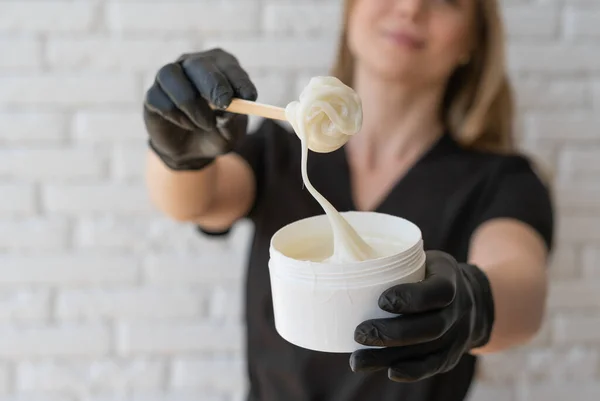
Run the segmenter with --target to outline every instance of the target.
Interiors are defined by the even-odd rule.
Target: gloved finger
[[[439,352],[440,353],[431,354],[418,359],[406,360],[395,364],[388,369],[388,376],[390,380],[397,382],[413,382],[423,380],[432,376],[440,372],[445,363],[446,357],[445,353]]]
[[[354,372],[373,372],[389,368],[397,359],[397,354],[399,349],[363,349],[352,352],[349,362],[351,370]]]
[[[427,261],[427,276],[422,282],[399,284],[383,292],[379,299],[378,304],[381,309],[388,312],[398,314],[408,314],[421,313],[440,309],[446,307],[453,302],[456,292],[456,271],[453,267],[445,258],[433,258]]]
[[[193,130],[199,129],[208,130],[213,129],[216,123],[214,115],[206,102],[195,89],[193,85],[187,78],[178,64],[172,63],[162,67],[157,74],[156,83],[179,110],[183,114],[192,122]]]
[[[445,252],[437,250],[427,250],[426,253],[426,259],[427,269],[428,273],[433,274],[445,275],[449,277],[455,275],[458,268],[458,263],[452,256]]]
[[[150,111],[145,116],[156,124],[158,116],[163,119],[183,129],[191,131],[195,129],[194,125],[184,113],[180,111],[173,101],[166,94],[162,89],[156,81],[147,91],[144,100],[145,110]]]
[[[419,315],[407,315],[394,318],[372,319],[364,322],[357,326],[354,335],[355,341],[366,346],[389,347],[397,347],[424,343],[438,339],[444,335],[452,326],[454,322],[452,315],[445,310],[430,312]]]
[[[234,63],[231,63],[220,66],[220,69],[225,75],[233,87],[236,97],[247,100],[254,101],[256,100],[258,95],[256,87],[250,79],[246,71],[240,66]]]
[[[246,100],[255,101],[258,95],[256,87],[250,79],[246,71],[241,66],[236,57],[230,53],[218,48],[207,51],[206,54],[214,58],[215,63],[219,69],[226,77],[234,90],[234,96]]]
[[[204,55],[191,57],[184,60],[181,64],[184,71],[187,76],[201,95],[202,97],[215,106],[221,108],[225,108],[230,104],[235,93],[231,84],[227,78],[215,63],[213,59]]]
[[[195,88],[193,84],[188,78],[179,64],[175,63],[171,63],[162,67],[157,74],[157,81],[164,92],[173,102],[194,124],[197,127],[207,131],[213,129],[216,125],[216,119],[207,102],[201,97],[199,92]]]
[[[404,360],[409,360],[422,358],[429,354],[438,352],[444,345],[439,341],[435,341],[421,344],[402,347],[362,349],[353,352],[350,357],[350,367],[355,372],[364,372],[375,371],[391,367],[393,365]]]

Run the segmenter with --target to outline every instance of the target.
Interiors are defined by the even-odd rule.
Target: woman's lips
[[[418,50],[424,48],[425,44],[424,40],[413,34],[409,33],[405,31],[384,31],[386,37],[387,37],[396,44],[405,47],[407,47],[413,50]]]

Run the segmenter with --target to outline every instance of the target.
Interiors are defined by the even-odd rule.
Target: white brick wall
[[[249,227],[242,224],[228,240],[200,239],[192,228],[163,219],[149,204],[143,181],[145,136],[139,108],[144,92],[158,67],[184,53],[219,44],[236,54],[252,75],[259,89],[259,100],[282,105],[295,98],[310,76],[325,72],[334,54],[340,0],[174,0],[53,0],[35,1],[1,0],[0,5],[0,259],[0,401],[241,401],[245,384],[241,319],[243,266]],[[599,0],[503,0],[509,40],[509,64],[517,91],[524,147],[554,170],[558,210],[559,245],[552,263],[549,311],[542,331],[532,344],[505,354],[486,357],[471,400],[534,401],[599,400],[600,394],[600,187],[598,183],[600,139],[600,6]]]

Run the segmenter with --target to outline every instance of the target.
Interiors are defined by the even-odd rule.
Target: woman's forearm
[[[156,207],[170,218],[180,221],[191,221],[201,215],[209,209],[214,197],[215,177],[216,173],[214,163],[199,171],[174,171],[168,168],[154,152],[149,150],[147,154],[146,177],[146,182],[151,200]]]
[[[529,341],[539,330],[544,317],[547,288],[545,269],[528,266],[523,266],[520,261],[516,261],[487,266],[483,269],[487,275],[491,285],[495,308],[495,321],[489,343],[481,348],[473,351],[473,353],[480,354],[497,352]]]
[[[473,240],[469,261],[485,272],[490,283],[494,303],[495,317],[490,340],[487,345],[471,352],[478,354],[497,352],[527,342],[538,332],[544,317],[547,291],[547,275],[546,270],[547,250],[540,236],[530,227],[514,220],[498,219],[487,224],[479,229]]]

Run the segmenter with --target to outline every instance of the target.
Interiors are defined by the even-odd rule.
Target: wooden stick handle
[[[287,121],[284,108],[259,103],[236,98],[234,98],[230,104],[225,110],[226,111],[239,114],[253,115],[276,120]]]

